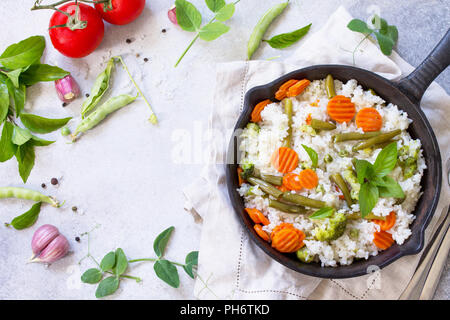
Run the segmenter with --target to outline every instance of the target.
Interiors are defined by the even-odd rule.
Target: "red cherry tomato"
[[[145,6],[145,0],[110,0],[111,7],[106,3],[95,4],[95,8],[100,14],[104,20],[112,24],[119,25],[124,25],[129,23],[135,20],[142,12]],[[97,2],[101,0],[96,0]]]
[[[50,38],[55,49],[56,49],[64,55],[74,58],[80,58],[88,55],[96,49],[102,41],[104,34],[104,23],[97,11],[92,7],[82,3],[78,3],[79,9],[78,19],[75,19],[77,6],[73,1],[60,7],[59,9],[71,15],[69,17],[57,11],[53,14],[50,20],[50,27],[49,32]],[[63,27],[53,27],[60,25],[66,25]],[[76,25],[77,20],[80,22]]]

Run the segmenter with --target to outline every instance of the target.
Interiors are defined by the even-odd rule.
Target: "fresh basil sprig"
[[[45,64],[41,64],[40,60],[45,47],[45,38],[41,36],[33,36],[11,45],[0,55],[0,126],[3,122],[2,134],[0,140],[0,162],[5,162],[15,156],[18,163],[19,173],[25,184],[35,163],[35,147],[47,146],[53,142],[36,137],[31,133],[49,133],[58,129],[65,125],[72,118],[56,119],[50,119],[23,112],[26,98],[26,88],[38,82],[45,81],[53,81],[64,77],[70,73],[62,69]],[[16,123],[16,118],[20,118],[25,128],[19,127]]]
[[[373,164],[365,160],[354,159],[354,165],[358,181],[361,185],[359,193],[359,203],[361,214],[363,218],[370,213],[377,203],[380,197],[389,198],[389,197],[403,199],[405,195],[400,185],[393,178],[387,175],[394,169],[397,162],[397,145],[395,141],[381,150]]]
[[[313,167],[317,167],[318,163],[318,156],[317,152],[313,149],[303,144],[301,145],[308,154],[312,162],[312,165]]]
[[[268,40],[262,40],[268,43],[272,48],[279,49],[287,48],[297,42],[303,37],[307,34],[312,24],[310,24],[306,26],[294,31],[277,35]]]
[[[309,216],[308,218],[313,219],[323,219],[328,217],[334,214],[335,210],[335,208],[331,207],[323,207],[321,208]]]
[[[153,246],[157,258],[145,258],[128,260],[123,250],[119,248],[106,254],[102,259],[99,265],[89,252],[89,244],[88,247],[88,252],[85,257],[91,258],[93,262],[97,264],[97,268],[91,268],[85,271],[81,277],[82,283],[95,284],[99,284],[95,294],[98,299],[115,293],[119,287],[121,279],[132,279],[138,282],[142,281],[141,278],[132,276],[125,274],[130,264],[140,262],[154,262],[154,270],[157,277],[173,287],[178,289],[180,282],[177,267],[182,267],[191,278],[195,279],[195,269],[198,264],[198,251],[191,252],[186,256],[184,264],[171,261],[164,258],[164,253],[171,236],[175,227],[169,227],[158,235],[154,241]],[[88,243],[89,241],[89,231],[81,235],[88,235]]]

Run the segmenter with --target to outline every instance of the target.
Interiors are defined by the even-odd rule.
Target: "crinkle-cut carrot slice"
[[[302,186],[299,175],[294,173],[287,173],[283,178],[283,180],[282,185],[288,190],[301,190],[303,186]]]
[[[294,170],[298,165],[298,155],[293,149],[286,147],[281,147],[275,151],[272,156],[271,161],[272,164],[276,170],[282,173],[288,173]]]
[[[303,241],[305,237],[304,233],[300,230],[293,228],[284,228],[274,234],[272,238],[272,245],[277,251],[285,253],[289,253],[294,252],[300,249],[304,245]]]
[[[382,220],[374,219],[371,221],[373,222],[380,226],[380,228],[382,231],[386,231],[391,229],[395,224],[396,220],[396,214],[393,210],[386,218],[386,220]]]
[[[274,228],[273,229],[271,234],[271,238],[272,237],[279,231],[286,228],[294,228],[293,224],[289,223],[286,223],[284,222],[278,225]]]
[[[287,97],[294,97],[299,95],[300,94],[309,86],[310,82],[308,79],[302,79],[292,86],[287,90]]]
[[[355,122],[358,128],[363,128],[361,129],[365,132],[378,131],[382,128],[382,117],[378,111],[376,109],[372,108],[362,108],[357,114],[355,118]]]
[[[261,223],[260,219],[260,215],[257,213],[261,213],[262,214],[258,209],[254,208],[245,208],[245,210],[254,223],[259,224],[257,223]]]
[[[270,238],[268,233],[261,228],[263,227],[259,224],[255,224],[254,227],[254,229],[259,236],[264,240],[268,242],[270,241]]]
[[[297,83],[300,80],[292,79],[291,79],[282,84],[278,90],[275,94],[275,98],[280,101],[287,97],[287,91],[289,88],[290,87]]]
[[[354,103],[351,102],[351,99],[342,95],[337,95],[332,98],[328,103],[327,108],[327,112],[330,118],[340,123],[352,121],[356,111]]]
[[[387,248],[391,247],[394,242],[394,241],[391,234],[385,231],[374,232],[374,237],[373,241],[374,243],[379,249],[384,250],[389,249]]]
[[[270,99],[266,99],[266,100],[259,102],[254,108],[251,114],[251,122],[252,122],[256,123],[261,121],[262,120],[261,115],[262,110],[269,104],[272,102]]]
[[[318,186],[318,177],[315,171],[311,169],[304,169],[306,170],[302,170],[299,174],[300,182],[303,187],[307,189],[312,189]]]

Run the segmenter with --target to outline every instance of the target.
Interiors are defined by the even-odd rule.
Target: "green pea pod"
[[[24,188],[16,187],[0,187],[0,199],[13,198],[27,200],[31,200],[37,202],[44,202],[49,204],[55,207],[59,207],[60,205],[56,200],[37,191]]]
[[[134,101],[139,95],[133,96],[127,94],[123,94],[118,96],[110,98],[103,104],[97,108],[84,119],[80,123],[72,135],[72,138],[74,141],[79,133],[83,133],[95,127],[110,114],[127,105]]]
[[[247,45],[247,49],[248,59],[250,59],[259,46],[265,33],[272,22],[276,18],[282,13],[288,4],[288,2],[284,2],[276,5],[269,9],[258,22],[254,28]]]
[[[87,116],[88,113],[93,110],[100,100],[109,87],[109,83],[110,81],[112,69],[114,68],[114,58],[112,58],[108,61],[106,69],[98,75],[95,81],[90,94],[88,98],[83,102],[81,114],[83,119]]]

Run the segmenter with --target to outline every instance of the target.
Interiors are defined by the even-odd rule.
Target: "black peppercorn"
[[[42,183],[41,186],[42,188],[46,188],[46,184],[44,183]]]
[[[166,29],[162,29],[161,33],[162,31],[162,33],[166,33]]]
[[[91,95],[88,93],[86,93],[85,96],[88,97]]]
[[[126,43],[130,44],[132,41],[131,39],[126,39]]]
[[[144,62],[148,62],[149,59],[148,58],[144,58]]]
[[[51,184],[53,185],[57,185],[58,183],[58,179],[54,178],[51,179]]]
[[[66,107],[67,105],[66,101],[65,103],[64,101],[62,104],[62,107]]]
[[[72,209],[72,211],[77,211],[78,208],[75,206],[73,206]]]
[[[80,242],[80,237],[76,236],[78,237],[75,237],[75,240],[78,242]]]

